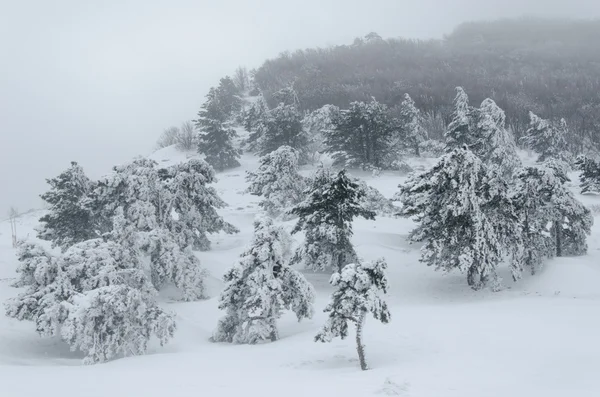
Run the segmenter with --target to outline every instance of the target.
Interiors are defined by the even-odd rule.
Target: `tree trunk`
[[[420,152],[419,144],[418,141],[415,145],[415,153],[416,157],[421,157]]]
[[[555,223],[556,247],[556,256],[558,257],[562,257],[562,226],[561,222],[557,221]]]
[[[367,312],[363,311],[361,314],[357,324],[356,339],[357,346],[357,350],[359,358],[360,365],[362,370],[367,370],[368,368],[365,355],[365,347],[362,342],[362,333],[366,317]]]

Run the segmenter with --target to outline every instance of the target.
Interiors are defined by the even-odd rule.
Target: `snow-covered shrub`
[[[74,245],[59,257],[48,259],[49,255],[39,249],[27,251],[38,256],[34,261],[31,255],[22,261],[27,263],[27,273],[35,275],[35,281],[19,284],[28,286],[26,290],[6,303],[6,315],[17,319],[33,321],[39,334],[45,337],[58,335],[69,344],[73,350],[79,349],[86,354],[86,364],[107,360],[118,354],[143,354],[152,335],[157,335],[163,344],[171,337],[175,328],[173,315],[164,311],[157,306],[154,297],[155,291],[141,267],[134,250],[130,250],[115,242],[93,239]]]
[[[365,354],[365,347],[362,341],[364,326],[367,315],[371,313],[374,318],[384,323],[389,323],[391,316],[387,304],[380,295],[387,292],[388,284],[387,278],[385,273],[387,265],[383,258],[375,261],[361,264],[357,263],[352,263],[345,266],[340,273],[333,273],[329,283],[336,288],[331,297],[330,302],[324,310],[330,315],[323,329],[315,336],[315,341],[330,342],[334,337],[347,338],[349,329],[349,323],[354,323],[356,327],[356,340],[359,359],[362,370],[367,370],[368,366]]]
[[[600,162],[585,156],[579,156],[575,164],[577,169],[580,173],[579,177],[581,190],[582,195],[590,193],[600,194]]]
[[[262,208],[271,216],[275,217],[280,215],[288,209],[301,201],[304,197],[305,179],[298,172],[298,152],[289,146],[283,146],[278,149],[268,154],[263,156],[259,159],[260,164],[257,172],[248,172],[246,179],[249,185],[246,191],[254,195],[260,196],[264,199],[258,204]]]
[[[380,216],[391,216],[398,212],[398,208],[393,205],[392,201],[384,196],[375,188],[366,184],[364,181],[357,180],[359,187],[364,193],[364,194],[361,200],[361,204],[364,209],[374,212]]]
[[[276,323],[284,310],[292,310],[297,316],[298,320],[311,317],[313,313],[314,290],[302,275],[288,265],[290,254],[291,237],[280,227],[275,226],[270,218],[259,215],[254,224],[254,235],[250,246],[241,256],[239,261],[225,276],[226,287],[220,297],[219,308],[226,311],[226,315],[220,320],[213,336],[214,341],[252,344],[266,340],[274,341],[278,339]]]
[[[290,211],[293,215],[297,215],[299,219],[292,232],[305,231],[305,239],[294,255],[293,263],[300,263],[309,268],[320,271],[332,269],[341,270],[345,265],[357,261],[357,256],[350,240],[352,233],[352,222],[355,217],[361,217],[371,220],[375,220],[375,213],[364,208],[361,202],[365,194],[355,182],[347,176],[345,170],[340,171],[337,175],[333,175],[330,170],[324,167],[320,167],[311,180],[312,184],[308,191],[308,197]]]

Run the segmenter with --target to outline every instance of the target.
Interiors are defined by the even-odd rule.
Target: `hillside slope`
[[[242,167],[219,174],[216,187],[229,206],[221,211],[222,215],[241,230],[240,234],[212,236],[214,250],[197,254],[211,274],[209,300],[190,303],[172,302],[165,296],[163,304],[177,312],[178,328],[174,341],[165,348],[153,347],[148,355],[121,359],[95,366],[82,366],[80,355],[70,352],[60,340],[39,339],[32,324],[0,316],[0,395],[12,397],[54,396],[119,397],[209,396],[236,397],[247,395],[300,397],[309,395],[360,397],[382,395],[442,397],[596,396],[600,394],[600,346],[597,342],[600,304],[600,219],[596,218],[588,257],[554,259],[535,277],[527,276],[516,285],[505,276],[506,289],[497,293],[486,291],[473,292],[466,284],[464,275],[438,273],[418,262],[419,247],[407,244],[405,238],[413,224],[410,220],[389,218],[355,222],[354,242],[358,253],[367,260],[385,256],[389,264],[391,323],[386,326],[367,319],[365,334],[368,360],[373,369],[365,372],[359,370],[353,338],[328,344],[315,344],[312,339],[326,318],[322,312],[331,291],[326,274],[305,273],[317,290],[316,315],[312,320],[297,324],[293,316],[285,316],[280,323],[281,341],[256,346],[213,344],[208,341],[220,315],[216,297],[222,285],[219,279],[242,251],[250,238],[258,199],[243,193],[245,171],[256,168],[257,158],[246,155],[241,158]],[[5,300],[19,291],[9,286],[16,265],[7,222],[0,224],[0,299]],[[393,173],[383,173],[379,178],[359,175],[389,198],[403,180]],[[185,155],[166,147],[151,157],[165,165],[187,159]],[[33,213],[19,219],[20,236],[33,236],[39,214]],[[584,197],[587,203],[600,204],[600,197]]]

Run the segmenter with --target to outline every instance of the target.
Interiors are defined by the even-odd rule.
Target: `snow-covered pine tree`
[[[301,160],[303,159],[303,154],[308,144],[308,138],[306,133],[302,127],[302,116],[299,110],[295,104],[286,104],[282,102],[277,106],[269,111],[265,121],[263,133],[258,143],[258,153],[262,156],[276,150],[282,146],[288,146],[297,150],[300,154]]]
[[[200,131],[198,139],[198,152],[205,155],[206,162],[219,171],[240,166],[239,165],[240,152],[234,147],[233,140],[236,136],[236,132],[230,126],[229,121],[231,117],[231,104],[225,104],[220,102],[219,89],[211,88],[207,96],[207,99],[198,114],[198,119],[195,120],[196,128]]]
[[[472,132],[474,140],[471,150],[480,157],[485,164],[489,167],[491,171],[507,179],[512,178],[513,174],[521,165],[520,157],[518,157],[516,144],[512,132],[506,129],[505,122],[506,119],[504,111],[491,99],[487,98],[482,103],[479,109],[473,113],[474,117]]]
[[[370,312],[375,319],[387,324],[391,318],[387,303],[380,297],[381,293],[386,293],[388,286],[387,278],[385,273],[387,265],[383,258],[375,261],[361,264],[357,263],[348,264],[339,272],[334,273],[329,281],[336,289],[331,296],[331,300],[324,311],[329,313],[329,317],[324,327],[315,337],[315,341],[330,342],[335,336],[343,339],[348,336],[349,322],[356,324],[356,343],[361,369],[367,371],[368,365],[365,354],[365,347],[363,343],[363,331],[366,318]]]
[[[184,247],[190,245],[193,249],[206,251],[210,249],[210,241],[207,235],[221,232],[232,234],[239,232],[237,228],[223,219],[218,213],[217,209],[224,208],[228,205],[221,199],[215,188],[209,185],[217,181],[214,170],[204,161],[196,159],[191,159],[186,162],[174,165],[157,171],[159,176],[159,197],[158,202],[159,224],[167,227],[170,231],[178,236],[179,246]]]
[[[259,204],[270,216],[275,217],[285,212],[288,208],[297,204],[304,198],[305,178],[298,173],[298,152],[289,146],[282,146],[274,151],[261,157],[259,160],[260,165],[256,172],[248,172],[246,179],[249,185],[246,191],[251,194],[264,197]]]
[[[575,165],[580,174],[579,177],[581,190],[581,194],[586,194],[591,193],[600,194],[600,162],[585,156],[581,156],[577,158]]]
[[[521,139],[524,145],[539,154],[537,162],[542,163],[548,159],[554,159],[561,160],[570,164],[572,160],[568,150],[568,146],[566,138],[568,131],[566,122],[563,118],[557,123],[553,123],[548,120],[543,119],[529,111],[530,120],[529,127],[525,134]]]
[[[497,279],[495,268],[502,259],[503,248],[494,226],[482,208],[483,201],[481,191],[487,176],[484,166],[478,157],[465,147],[451,152],[442,157],[432,169],[411,178],[401,188],[398,197],[402,203],[400,215],[414,218],[419,225],[409,233],[410,242],[426,242],[421,250],[421,261],[430,266],[447,271],[457,269],[467,273],[468,284],[474,289],[479,289],[487,285],[494,287]]]
[[[456,95],[454,101],[454,111],[452,115],[452,120],[449,125],[445,134],[446,144],[446,151],[451,152],[457,148],[461,148],[465,146],[470,147],[473,143],[473,137],[471,132],[472,116],[473,109],[469,105],[469,99],[466,93],[462,87],[456,87]]]
[[[339,117],[340,109],[336,106],[327,104],[316,110],[305,115],[302,122],[304,131],[305,131],[308,138],[308,144],[306,150],[309,162],[314,163],[325,148],[325,137],[333,130],[334,126],[333,120],[337,117]]]
[[[220,297],[219,308],[226,311],[226,315],[220,320],[212,339],[217,342],[226,342],[254,344],[266,340],[277,341],[278,335],[276,323],[284,310],[292,310],[299,320],[312,317],[315,294],[313,288],[300,273],[290,267],[288,261],[290,254],[291,238],[282,227],[275,226],[270,218],[259,215],[254,221],[254,235],[250,246],[241,256],[239,261],[224,277],[226,286]]]
[[[73,244],[97,237],[97,233],[94,214],[86,207],[85,202],[88,193],[94,184],[85,174],[81,166],[75,162],[71,162],[71,166],[65,171],[55,178],[46,180],[51,189],[40,197],[50,205],[49,212],[40,218],[41,225],[38,231],[38,238],[52,242],[52,247],[60,247],[63,251]]]
[[[255,152],[259,151],[260,142],[265,132],[268,119],[269,108],[263,95],[261,94],[244,113],[243,120],[244,129],[250,133],[245,143],[248,150]]]
[[[419,110],[415,105],[415,103],[408,93],[406,93],[403,101],[400,106],[400,114],[399,118],[400,128],[400,134],[404,145],[412,149],[417,157],[420,157],[420,144],[427,140],[427,132],[422,126],[422,118]]]
[[[365,169],[392,169],[398,158],[398,154],[393,144],[393,136],[396,122],[389,115],[387,106],[373,99],[369,102],[352,102],[349,109],[341,111],[338,117],[333,118],[334,127],[327,135],[325,140],[326,152],[331,153],[334,160],[334,165],[351,168],[359,167]]]
[[[565,185],[568,180],[565,174],[553,167],[543,166],[524,168],[518,175],[518,182],[513,200],[517,214],[522,222],[523,255],[522,263],[527,266],[534,272],[539,268],[545,258],[551,258],[556,256],[581,255],[587,251],[586,236],[590,234],[593,218],[589,210],[579,202]]]
[[[343,170],[334,176],[329,169],[320,166],[312,180],[311,188],[307,189],[308,197],[290,211],[292,215],[297,215],[299,219],[292,232],[305,231],[305,240],[295,253],[292,263],[302,263],[307,267],[316,270],[336,269],[340,271],[346,264],[356,262],[357,256],[350,239],[352,235],[352,222],[354,218],[361,217],[371,220],[375,220],[375,212],[363,208],[361,204],[365,193]]]
[[[163,345],[174,335],[175,327],[173,314],[166,312],[157,306],[154,298],[155,290],[148,281],[134,252],[117,243],[100,239],[92,239],[73,245],[59,257],[47,259],[49,255],[38,249],[39,259],[29,261],[20,271],[22,279],[29,272],[34,273],[34,281],[27,283],[27,290],[6,303],[6,314],[17,319],[33,321],[39,334],[45,337],[58,335],[75,350],[80,350],[86,354],[84,363],[94,363],[109,360],[119,355],[144,354],[149,340],[155,334]]]

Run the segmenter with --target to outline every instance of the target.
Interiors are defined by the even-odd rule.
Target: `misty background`
[[[349,0],[311,0],[288,2],[268,0],[258,2],[236,1],[0,1],[0,46],[2,57],[0,64],[0,219],[12,204],[22,211],[41,206],[40,194],[46,190],[45,179],[56,175],[77,160],[93,180],[107,172],[113,165],[128,161],[132,156],[149,154],[163,129],[194,118],[209,88],[240,65],[253,68],[283,51],[351,43],[354,38],[374,31],[383,37],[440,38],[461,22],[528,15],[545,17],[600,18],[600,4],[595,0],[491,0],[487,1],[467,0],[439,1],[375,0],[369,2]]]

